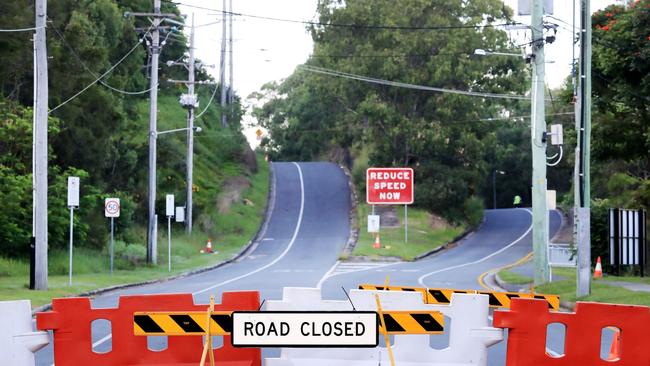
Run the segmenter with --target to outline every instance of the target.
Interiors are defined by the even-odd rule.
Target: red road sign
[[[414,195],[413,172],[412,168],[368,168],[366,176],[366,196],[368,204],[412,204]]]

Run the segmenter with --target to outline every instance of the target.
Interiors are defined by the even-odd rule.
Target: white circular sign
[[[119,217],[120,215],[120,202],[119,198],[106,198],[105,201],[105,216],[108,217]]]

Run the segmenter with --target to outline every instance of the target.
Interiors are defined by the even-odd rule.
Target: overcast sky
[[[233,25],[234,45],[234,87],[237,93],[243,99],[269,81],[280,80],[290,75],[298,64],[305,62],[311,52],[313,44],[304,24],[273,21],[237,16]],[[571,31],[573,5],[571,1],[555,0],[553,16],[564,22],[548,19],[560,25],[556,42],[546,47],[547,60],[551,62],[547,64],[547,82],[551,88],[560,87],[565,79],[571,72],[573,37]],[[233,0],[233,12],[297,20],[316,20],[316,0]],[[219,65],[222,24],[218,23],[197,28],[196,35],[196,56],[208,64]],[[180,4],[181,12],[190,15],[194,12],[196,25],[213,23],[221,19],[221,13],[185,6],[190,5],[218,9],[222,9],[222,0],[174,0]],[[619,0],[591,0],[592,10],[600,9]],[[511,32],[511,37],[524,37],[525,30]],[[506,4],[516,10],[517,0],[505,0]],[[530,17],[514,17],[520,22],[530,24]],[[210,71],[218,79],[219,69],[216,67]]]

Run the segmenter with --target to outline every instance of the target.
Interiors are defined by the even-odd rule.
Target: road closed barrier
[[[613,365],[628,366],[650,366],[650,307],[578,302],[573,313],[549,312],[545,302],[537,299],[513,299],[510,311],[498,310],[494,312],[494,326],[508,329],[508,336],[506,366],[534,365],[539,366]],[[563,355],[555,356],[549,355],[546,351],[547,326],[553,323],[560,323],[566,325],[566,333]],[[610,329],[614,327],[620,329],[618,349],[618,358],[610,360],[601,358],[601,343],[604,329]]]
[[[332,300],[322,300],[320,289],[312,288],[284,288],[282,301],[266,301],[265,310],[278,311],[318,310],[323,311],[378,311],[375,295],[379,296],[382,309],[385,314],[397,311],[405,312],[428,311],[438,312],[451,318],[449,346],[443,349],[435,349],[430,346],[430,336],[417,334],[395,335],[395,343],[391,348],[396,364],[403,366],[430,364],[441,365],[480,365],[485,366],[487,362],[487,347],[502,340],[503,332],[488,325],[488,296],[476,294],[455,294],[450,305],[436,305],[426,304],[419,293],[409,292],[350,290],[350,301]],[[373,348],[282,348],[280,358],[265,358],[265,365],[272,366],[305,365],[313,366],[338,365],[375,366],[379,364],[390,364],[387,347]]]
[[[373,290],[398,291],[416,292],[421,293],[427,304],[449,304],[453,294],[471,294],[475,293],[489,296],[489,305],[493,308],[509,308],[513,298],[531,298],[540,299],[546,301],[550,309],[558,310],[560,302],[559,296],[547,294],[530,293],[508,292],[484,291],[435,288],[413,287],[389,286],[366,284],[361,284],[358,289]]]
[[[163,295],[136,295],[120,297],[117,308],[92,309],[89,298],[74,298],[54,299],[52,303],[52,311],[37,313],[37,327],[41,330],[52,330],[54,335],[54,360],[56,365],[174,365],[198,365],[201,359],[201,351],[203,344],[201,335],[187,336],[169,336],[166,349],[159,351],[149,350],[147,344],[147,337],[139,337],[134,334],[134,314],[138,312],[151,311],[194,311],[206,313],[208,304],[195,304],[191,294],[167,294]],[[224,337],[223,346],[213,351],[218,365],[257,366],[261,365],[261,353],[259,348],[233,348],[228,335]],[[255,310],[259,309],[259,293],[255,291],[243,291],[241,292],[223,292],[221,304],[214,305],[214,311]],[[110,321],[112,334],[112,350],[105,353],[97,353],[92,348],[93,342],[91,328],[93,320],[104,319]]]
[[[21,300],[17,301],[0,301],[0,363],[4,365],[21,366],[35,366],[34,353],[45,346],[49,343],[49,337],[47,332],[40,331],[34,332],[32,328],[31,303],[29,300]]]

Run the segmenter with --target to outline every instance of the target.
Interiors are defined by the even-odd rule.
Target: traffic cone
[[[602,267],[600,255],[599,257],[598,255],[597,262],[594,272],[594,276],[593,274],[594,279],[602,278],[603,274],[602,271]]]
[[[376,234],[375,241],[373,245],[373,248],[376,249],[380,249],[381,247],[380,238],[379,234]]]
[[[212,253],[212,243],[210,237],[207,242],[205,252],[208,253]]]
[[[620,357],[620,331],[617,329],[614,333],[612,342],[609,355],[607,361],[615,361],[619,359]]]

